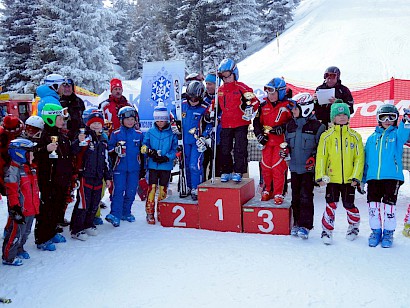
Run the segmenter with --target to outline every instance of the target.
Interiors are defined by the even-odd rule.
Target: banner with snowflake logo
[[[138,109],[139,113],[142,131],[146,131],[153,125],[153,113],[155,106],[157,106],[159,102],[163,102],[170,112],[173,108],[174,96],[174,84],[173,79],[179,78],[181,86],[184,82],[185,66],[185,61],[181,60],[175,61],[168,61],[150,62],[144,63],[141,88],[140,100]]]

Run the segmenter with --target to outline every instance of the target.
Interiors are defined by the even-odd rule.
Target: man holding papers
[[[349,106],[350,113],[352,114],[354,111],[353,107],[354,101],[352,95],[350,91],[346,86],[342,85],[340,78],[340,71],[338,67],[332,66],[326,69],[324,73],[324,80],[323,84],[317,87],[314,96],[315,102],[315,106],[314,108],[317,119],[321,121],[327,128],[330,121],[330,112],[331,106],[336,99],[340,99]]]

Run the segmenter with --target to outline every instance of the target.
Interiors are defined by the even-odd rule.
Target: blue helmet
[[[235,61],[229,58],[225,58],[227,59],[222,60],[218,67],[217,71],[220,78],[221,77],[222,79],[221,75],[223,72],[228,71],[234,74],[235,80],[238,80],[239,78],[239,72],[237,67]]]
[[[120,108],[118,112],[118,118],[119,118],[121,122],[126,118],[133,117],[136,119],[134,120],[138,120],[138,114],[135,108],[134,108],[130,106],[126,106],[121,108]]]
[[[286,94],[286,83],[282,78],[276,77],[275,77],[264,86],[264,90],[267,91],[269,91],[269,89],[274,90],[278,92],[278,98],[279,100],[283,100],[285,98]]]
[[[87,124],[89,117],[90,114],[95,113],[100,113],[102,116],[102,111],[100,110],[96,107],[92,107],[85,109],[82,115],[82,119],[85,126]]]
[[[34,151],[34,147],[38,144],[27,139],[22,138],[18,138],[13,140],[10,143],[8,152],[12,160],[18,163],[26,163],[27,161],[26,153],[32,151],[30,152]]]

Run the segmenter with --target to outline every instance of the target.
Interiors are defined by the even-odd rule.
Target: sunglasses
[[[231,71],[227,71],[225,72],[219,74],[219,75],[222,79],[226,79],[230,77],[233,73]],[[229,73],[229,75],[225,75],[225,76],[223,75],[227,72]]]
[[[325,73],[325,78],[332,78],[333,79],[337,77],[337,74],[333,73]]]
[[[398,115],[394,113],[390,113],[388,114],[378,114],[377,117],[378,121],[381,122],[391,121],[392,122],[396,121],[398,117]]]
[[[275,88],[265,87],[264,86],[264,91],[268,94],[273,94],[277,91],[276,90]]]

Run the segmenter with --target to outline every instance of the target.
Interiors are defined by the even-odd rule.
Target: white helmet
[[[296,95],[291,99],[295,101],[295,102],[301,113],[300,115],[303,117],[308,117],[312,112],[314,108],[314,100],[311,94],[307,93],[308,92],[304,92]]]
[[[25,135],[32,138],[40,138],[42,133],[42,131],[44,128],[45,123],[41,117],[39,116],[33,115],[35,116],[30,116],[25,122]]]
[[[56,91],[58,90],[59,86],[65,82],[66,82],[66,78],[59,74],[50,74],[45,77],[44,82],[47,85],[51,87]]]

